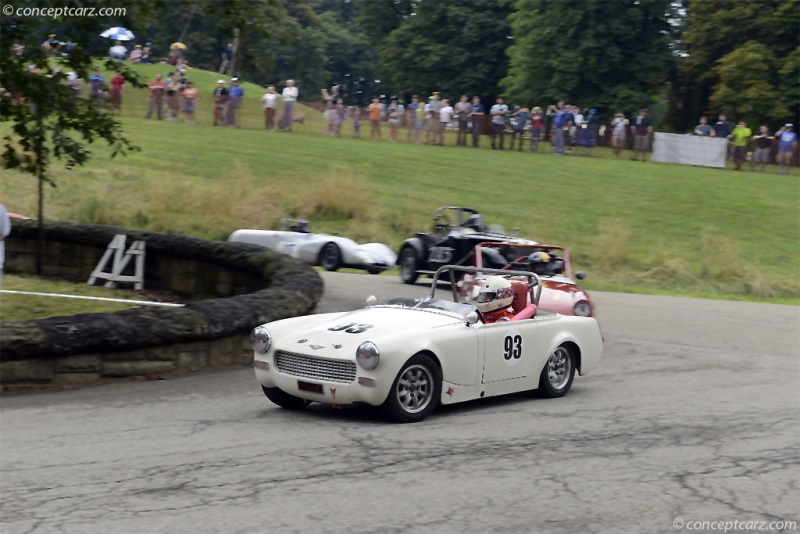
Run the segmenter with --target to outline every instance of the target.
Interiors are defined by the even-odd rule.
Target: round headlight
[[[370,341],[366,341],[359,345],[356,351],[356,361],[363,369],[374,369],[378,364],[380,360],[380,354],[376,345]]]
[[[574,314],[577,316],[585,316],[587,317],[592,315],[592,309],[590,303],[587,301],[583,300],[576,303],[574,307]]]
[[[269,349],[271,345],[271,337],[267,329],[263,326],[258,326],[252,330],[250,336],[251,346],[256,353],[265,354]]]

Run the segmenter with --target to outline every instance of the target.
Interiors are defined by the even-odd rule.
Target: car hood
[[[292,321],[284,326],[276,324],[278,328],[273,332],[267,324],[273,336],[276,347],[282,350],[326,357],[354,358],[356,348],[364,341],[371,341],[377,344],[396,338],[400,340],[411,338],[422,331],[465,323],[464,319],[451,314],[435,310],[422,310],[405,308],[377,306],[351,312],[319,315],[306,317],[307,321]]]

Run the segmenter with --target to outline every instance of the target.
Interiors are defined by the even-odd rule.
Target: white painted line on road
[[[151,306],[174,307],[180,307],[185,306],[182,304],[158,302],[144,301],[125,299],[120,299],[97,297],[60,294],[7,290],[0,290],[0,293],[39,296],[67,298],[80,299],[99,301],[124,303],[131,304]]]

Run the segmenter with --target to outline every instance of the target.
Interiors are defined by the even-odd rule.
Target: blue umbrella
[[[101,33],[101,37],[122,41],[129,41],[134,39],[135,37],[133,33],[125,28],[121,27],[114,27],[108,29]]]

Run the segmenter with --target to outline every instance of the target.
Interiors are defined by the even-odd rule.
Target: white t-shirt
[[[286,101],[295,101],[298,97],[299,93],[297,87],[285,87],[282,92],[282,98]]]
[[[449,123],[452,115],[454,111],[453,107],[449,106],[442,107],[439,112],[439,116],[440,122]]]
[[[574,122],[577,127],[580,127],[584,121],[584,116],[580,113],[578,113],[574,115]]]
[[[262,100],[264,102],[263,109],[272,109],[276,108],[276,102],[278,95],[275,93],[267,93],[263,95]]]

